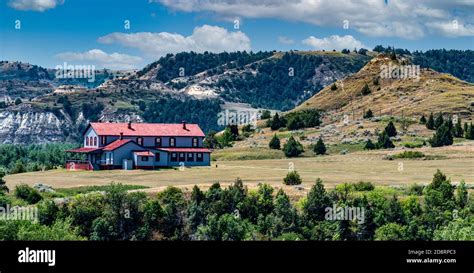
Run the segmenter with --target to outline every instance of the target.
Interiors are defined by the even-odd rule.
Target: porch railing
[[[94,169],[93,166],[90,161],[86,160],[67,160],[66,163],[66,169],[69,170],[73,171],[76,170],[92,170]]]

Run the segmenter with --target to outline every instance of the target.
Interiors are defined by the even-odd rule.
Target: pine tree
[[[379,136],[377,144],[378,149],[379,148],[394,148],[395,146],[388,136],[386,131],[383,131]]]
[[[284,179],[284,184],[287,185],[300,185],[302,182],[300,175],[295,171],[289,171]]]
[[[0,170],[0,195],[1,195],[6,192],[9,192],[9,190],[7,186],[6,187],[6,183],[3,179],[4,175],[5,177],[5,172],[2,170]]]
[[[279,150],[280,148],[280,140],[275,133],[274,135],[269,143],[269,148],[271,149],[275,149]]]
[[[393,137],[397,135],[397,131],[392,121],[390,121],[387,126],[386,126],[384,130],[387,134],[389,137]]]
[[[435,129],[435,125],[433,124],[435,124],[434,120],[433,113],[430,113],[429,119],[428,120],[426,124],[427,129],[433,130]]]
[[[461,124],[461,118],[458,118],[458,119],[453,131],[454,136],[459,138],[463,137],[464,133],[464,131]]]
[[[457,186],[456,191],[456,202],[459,207],[459,208],[463,209],[468,203],[468,193],[466,185],[464,181],[460,181],[462,182]]]
[[[295,140],[293,136],[291,136],[287,142],[283,147],[283,150],[285,154],[285,156],[290,157],[295,157],[302,153],[304,151],[303,146],[299,142]]]
[[[467,126],[466,127],[465,134],[465,138],[470,140],[474,139],[474,128],[472,122]]]
[[[374,143],[369,139],[368,139],[364,147],[364,149],[368,150],[372,150],[377,148],[376,147]]]
[[[436,118],[434,122],[434,129],[437,129],[443,125],[444,121],[443,117],[441,113],[439,113]]]
[[[315,145],[313,150],[315,154],[319,155],[323,155],[325,154],[327,149],[326,148],[324,143],[321,137],[320,137]]]
[[[426,124],[427,120],[426,122],[426,119],[424,115],[422,115],[419,122],[421,124]]]
[[[439,128],[437,128],[436,132],[430,140],[430,143],[432,147],[436,147],[452,145],[453,143],[453,137],[449,128],[449,124],[448,122],[444,122]]]
[[[281,128],[282,126],[283,128],[282,123],[282,121],[279,116],[278,113],[275,113],[275,114],[272,120],[271,121],[271,125],[270,123],[271,130],[277,130]]]
[[[371,91],[367,83],[366,83],[362,89],[361,90],[362,95],[367,95],[371,93]]]
[[[373,116],[373,112],[371,110],[370,108],[366,113],[365,112],[363,118],[365,119],[372,118]]]

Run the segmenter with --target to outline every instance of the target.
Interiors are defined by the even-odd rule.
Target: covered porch
[[[87,170],[91,171],[100,168],[101,162],[101,148],[77,148],[79,149],[65,150],[68,154],[68,158],[65,163],[65,168],[72,171],[77,170]]]

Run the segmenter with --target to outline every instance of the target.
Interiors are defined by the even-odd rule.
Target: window
[[[105,136],[101,136],[101,145],[105,145],[106,143],[106,137]]]
[[[137,140],[137,144],[141,146],[143,146],[143,138],[142,137],[138,137]]]
[[[192,162],[194,161],[194,154],[192,153],[188,153],[187,156],[187,161]]]
[[[89,145],[92,146],[93,146],[93,138],[91,137],[89,137]]]
[[[185,153],[179,153],[179,160],[180,162],[184,162],[185,160]]]
[[[86,137],[86,146],[89,146],[89,137]]]
[[[97,146],[97,137],[94,137],[94,146]]]
[[[177,153],[173,152],[172,154],[171,152],[171,161],[173,162],[177,162]]]
[[[156,137],[155,140],[155,146],[157,147],[161,147],[162,146],[161,137]]]
[[[148,161],[149,160],[148,156],[142,156],[142,161]]]
[[[198,142],[199,144],[198,139],[197,137],[196,137],[195,136],[192,140],[192,147],[198,147]]]
[[[171,147],[175,147],[175,143],[176,141],[174,137],[171,137],[169,140],[169,146]]]
[[[195,154],[197,155],[197,161],[199,162],[203,162],[203,153],[199,153]]]
[[[155,161],[158,162],[160,161],[160,154],[161,153],[157,152],[155,154]]]

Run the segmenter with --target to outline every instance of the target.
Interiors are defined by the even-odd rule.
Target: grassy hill
[[[375,113],[381,114],[404,115],[410,116],[422,114],[426,115],[432,112],[459,114],[464,117],[471,117],[474,107],[474,85],[458,79],[448,74],[439,73],[430,69],[421,69],[419,78],[394,79],[381,77],[382,66],[397,66],[408,63],[408,59],[400,58],[393,60],[388,55],[382,54],[373,59],[358,72],[335,83],[335,88],[331,85],[327,86],[311,98],[301,104],[292,111],[315,108],[320,110],[341,112],[351,114],[353,110],[357,115],[361,115],[362,111],[370,109]],[[366,83],[370,90],[370,94],[361,94]]]

